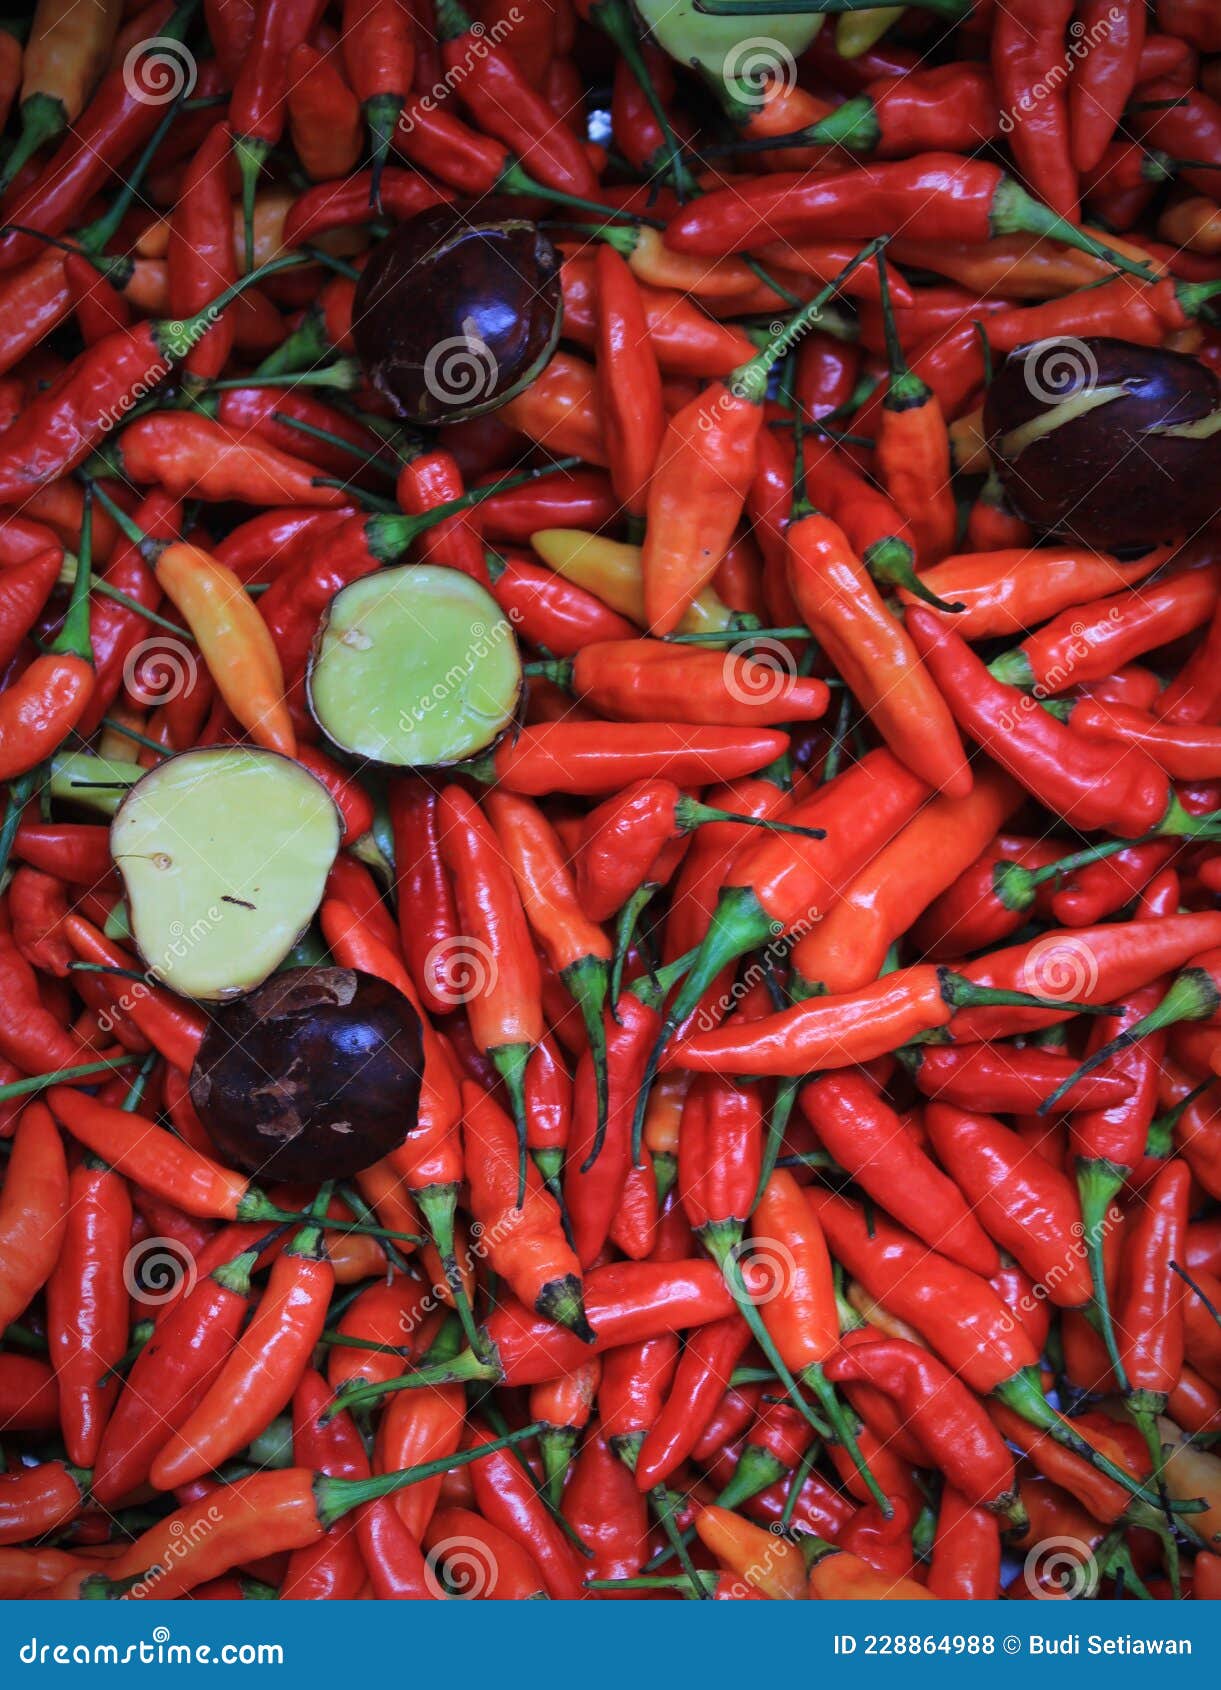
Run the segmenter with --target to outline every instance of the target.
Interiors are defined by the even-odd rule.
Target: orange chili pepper
[[[259,744],[289,756],[295,755],[296,740],[285,696],[279,657],[268,629],[237,575],[198,547],[183,542],[167,545],[157,558],[155,571],[158,582],[189,624],[224,702]]]

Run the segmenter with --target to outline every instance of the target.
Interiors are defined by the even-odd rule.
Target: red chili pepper
[[[298,1467],[260,1473],[202,1493],[140,1535],[113,1563],[114,1577],[123,1578],[158,1567],[158,1577],[144,1582],[161,1598],[173,1599],[237,1565],[310,1546],[347,1513],[430,1478],[433,1468],[428,1464],[357,1480],[339,1479]],[[491,1441],[490,1449],[519,1441],[528,1429]],[[460,1466],[480,1457],[472,1450],[445,1459]]]
[[[592,1560],[583,1564],[598,1578],[617,1581],[638,1576],[649,1555],[647,1504],[627,1467],[615,1454],[608,1441],[594,1425],[588,1433],[574,1465],[562,1508],[566,1522],[576,1531],[583,1543],[593,1551]]]
[[[1115,747],[1080,736],[1038,707],[1037,702],[995,678],[957,633],[943,627],[930,611],[913,607],[906,614],[907,626],[918,651],[959,724],[1039,800],[1082,830],[1103,829],[1131,836],[1156,827],[1167,817],[1171,791],[1165,775],[1141,752],[1129,747],[1118,753]]]
[[[289,54],[287,100],[289,126],[294,149],[307,175],[314,181],[329,180],[349,174],[360,157],[363,139],[360,104],[332,58],[303,41]]]
[[[678,1355],[678,1340],[673,1334],[661,1334],[635,1344],[619,1347],[609,1352],[603,1364],[599,1401],[601,1431],[621,1460],[634,1472],[637,1454],[648,1429],[661,1409],[673,1377]]]
[[[126,328],[131,320],[131,311],[125,298],[105,275],[99,271],[89,259],[71,252],[63,258],[64,276],[72,296],[72,308],[85,345],[92,345],[114,332]]]
[[[728,549],[755,477],[768,369],[782,351],[795,343],[812,324],[846,275],[875,254],[867,247],[845,266],[845,270],[797,311],[768,347],[680,408],[670,419],[649,485],[642,564],[646,623],[656,635],[672,633],[693,600],[710,581]]]
[[[221,290],[236,282],[238,271],[229,188],[230,134],[225,124],[216,124],[187,165],[170,223],[169,243],[166,252],[170,312],[185,318],[209,304]],[[188,354],[185,367],[189,375],[204,383],[215,379],[224,368],[233,345],[234,317],[232,310],[223,314]]]
[[[1000,1264],[997,1252],[952,1180],[940,1171],[905,1129],[897,1114],[862,1076],[851,1073],[825,1075],[801,1088],[798,1103],[826,1149],[886,1210],[934,1248],[984,1277],[991,1277]]]
[[[589,1421],[598,1392],[602,1370],[601,1361],[595,1358],[574,1373],[534,1386],[529,1399],[531,1419],[540,1423],[539,1445],[547,1496],[557,1507],[562,1500],[568,1471],[582,1431]]]
[[[773,730],[702,727],[668,723],[575,723],[553,723],[526,729],[512,742],[505,741],[477,772],[487,766],[488,777],[512,791],[536,797],[553,791],[598,796],[611,793],[640,778],[669,779],[682,786],[729,780],[773,763],[787,748],[789,736]]]
[[[853,152],[870,153],[879,158],[902,158],[936,149],[967,153],[1003,133],[1003,123],[991,77],[983,67],[968,63],[952,63],[925,70],[911,68],[870,82],[864,91],[801,132],[806,143],[842,147]]]
[[[385,161],[406,100],[412,89],[415,58],[413,17],[408,9],[397,0],[344,0],[342,46],[346,74],[361,104],[371,134],[373,165],[368,203],[380,212],[384,204],[380,189]]]
[[[818,173],[817,177],[774,176],[710,192],[672,218],[666,229],[666,244],[679,252],[721,256],[780,238],[799,241],[831,234],[840,239],[871,239],[901,227],[906,238],[980,245],[996,235],[1023,232],[1049,236],[1097,257],[1112,251],[1050,208],[1033,199],[995,165],[946,153],[926,152],[914,159]],[[1116,262],[1131,270],[1132,261],[1121,256]]]
[[[631,516],[643,517],[650,483],[666,429],[660,373],[651,341],[640,288],[627,264],[613,247],[602,242],[595,255],[597,314],[597,389],[602,418],[602,429],[610,460],[611,480],[618,497]]]
[[[53,1117],[42,1102],[28,1104],[14,1134],[0,1204],[0,1318],[6,1327],[16,1320],[50,1277],[58,1261],[65,1232],[69,1197],[69,1180],[64,1151]],[[38,1535],[41,1528],[21,1536]]]
[[[126,1349],[128,1304],[127,1260],[131,1237],[132,1206],[125,1181],[98,1159],[86,1157],[73,1172],[69,1184],[69,1208],[61,1252],[47,1287],[50,1353],[55,1367],[63,1432],[70,1459],[78,1466],[92,1468],[119,1385],[112,1371]]]
[[[288,59],[296,46],[312,37],[323,9],[322,0],[256,0],[250,35],[234,79],[227,117],[241,178],[247,264],[254,251],[253,228],[254,200],[261,168],[284,130]]]
[[[253,38],[255,11],[255,0],[204,0],[204,12],[209,37],[229,85],[236,79]]]
[[[571,688],[601,714],[622,720],[648,722],[661,720],[725,726],[749,726],[817,719],[825,713],[831,695],[824,683],[814,677],[792,675],[775,665],[733,652],[717,653],[657,641],[631,639],[584,644],[570,664],[549,669],[554,678]]]
[[[552,652],[557,659],[571,658],[586,646],[600,642],[633,639],[635,626],[591,594],[520,553],[500,557],[488,551],[485,555],[493,595],[521,637]],[[495,500],[483,507],[485,513]]]
[[[915,773],[953,797],[965,797],[972,782],[948,708],[931,681],[901,625],[889,615],[878,592],[836,523],[806,506],[798,507],[789,535],[788,584],[805,622],[810,626],[893,751]]]
[[[1029,1150],[1018,1135],[991,1117],[934,1101],[925,1108],[925,1122],[934,1150],[993,1238],[1014,1256],[1058,1307],[1073,1308],[1089,1302],[1092,1293],[1089,1269],[1080,1242],[1084,1230],[1077,1193],[1071,1180]]]
[[[580,1010],[593,1053],[601,1116],[605,1116],[606,1081],[603,1018],[612,948],[587,901],[580,897],[580,868],[575,881],[557,835],[539,809],[527,798],[493,789],[484,805],[519,893],[526,918],[551,965],[567,987]]]
[[[370,831],[376,817],[372,800],[354,777],[331,758],[315,747],[304,746],[297,749],[296,760],[324,785],[335,803],[343,822],[342,846],[347,847]]]
[[[883,311],[890,376],[879,418],[875,446],[878,468],[892,500],[909,523],[915,537],[918,562],[923,568],[935,564],[952,549],[957,527],[957,510],[950,484],[951,469],[949,437],[937,395],[907,366],[891,313],[885,260],[879,257]]]
[[[1033,1047],[1020,1048],[983,1043],[954,1046],[928,1046],[917,1053],[911,1069],[920,1092],[935,1100],[985,1112],[1027,1113],[1063,1081],[1076,1075],[1074,1058]],[[1064,1113],[1102,1111],[1124,1105],[1131,1095],[1134,1084],[1123,1073],[1097,1073],[1076,1082],[1060,1101]]]
[[[174,1202],[189,1214],[232,1220],[258,1218],[256,1203],[242,1203],[252,1189],[246,1177],[219,1166],[140,1117],[102,1103],[63,1085],[51,1089],[47,1096],[56,1114],[76,1139],[133,1181]]]
[[[485,536],[491,541],[524,544],[538,531],[553,528],[593,531],[609,522],[617,507],[608,478],[603,472],[591,469],[575,469],[532,484],[528,483],[488,498],[481,506],[482,525]]]
[[[689,1034],[666,1052],[662,1065],[704,1071],[799,1076],[813,1069],[858,1065],[888,1053],[916,1037],[949,1025],[989,1003],[1010,1006],[1019,1014],[1043,1014],[1032,995],[1001,987],[999,996],[969,976],[926,964],[899,970],[854,992],[802,1001],[787,1010],[750,1021],[739,1018],[714,1031]]]
[[[1106,676],[1150,650],[1193,631],[1213,615],[1221,582],[1221,566],[1192,570],[1061,614],[1016,648],[993,662],[991,672],[1002,681],[1053,694]]]
[[[1142,987],[1191,961],[1211,946],[1221,944],[1221,915],[1209,910],[1191,914],[1106,924],[1090,928],[1053,931],[964,965],[964,974],[976,984],[1007,989],[1020,983],[1061,993],[1066,985],[1082,987],[1085,1000],[1096,1003],[1121,1002]],[[950,1025],[955,1041],[996,1038],[1049,1026],[1067,1017],[1050,1009],[1030,1010],[980,1007],[961,1010]]]
[[[519,1145],[519,1191],[524,1191],[526,1177],[525,1068],[530,1052],[543,1036],[540,977],[518,891],[496,835],[472,798],[453,785],[442,792],[437,813],[440,856],[453,885],[458,926],[483,961],[465,1003],[476,1045],[492,1058],[510,1093]]]
[[[533,1558],[553,1599],[572,1600],[582,1593],[582,1581],[577,1559],[569,1543],[538,1497],[532,1475],[511,1452],[500,1450],[474,1462],[471,1475],[478,1509],[490,1523],[506,1533]],[[471,1430],[470,1448],[475,1452],[496,1442],[485,1428],[475,1423]]]
[[[1186,161],[1179,170],[1182,179],[1202,193],[1215,198],[1217,188],[1215,167],[1221,163],[1221,104],[1199,88],[1185,89],[1172,79],[1159,79],[1142,85],[1130,116],[1131,127],[1144,143],[1176,159]]]
[[[89,606],[91,575],[91,551],[86,530],[66,618],[60,631],[44,655],[36,656],[0,698],[0,779],[8,780],[31,769],[52,753],[82,718],[92,698],[95,682],[89,631]]]
[[[788,1395],[807,1420],[811,1419],[794,1381],[814,1391],[847,1463],[854,1467],[865,1490],[889,1520],[893,1510],[884,1488],[885,1474],[871,1466],[848,1414],[836,1396],[823,1365],[839,1344],[839,1322],[830,1258],[822,1227],[807,1205],[801,1188],[786,1170],[772,1171],[751,1219],[751,1232],[770,1282],[758,1312],[750,1294],[738,1304],[755,1337],[786,1384]],[[735,1248],[743,1230],[723,1223],[705,1226],[699,1234],[706,1247],[724,1264],[729,1258],[720,1246],[725,1239]],[[758,1169],[747,1167],[746,1180],[758,1180]]]
[[[472,32],[472,21],[457,0],[437,0],[436,18],[445,66],[454,78],[460,99],[485,131],[514,150],[538,182],[556,191],[586,199],[597,198],[598,182],[581,143],[570,129],[556,122],[544,98],[533,90],[513,58],[511,49]]]
[[[33,1430],[45,1431],[54,1429],[58,1423],[58,1394],[54,1372],[48,1364],[37,1357],[6,1353],[0,1360],[0,1428],[11,1431]]]
[[[1116,1336],[1123,1373],[1134,1396],[1130,1399],[1138,1414],[1161,1413],[1167,1396],[1177,1383],[1183,1363],[1184,1328],[1183,1285],[1171,1264],[1179,1259],[1189,1215],[1191,1176],[1185,1161],[1171,1160],[1162,1168],[1125,1229],[1120,1291],[1115,1311]]]
[[[1077,179],[1070,145],[1068,78],[1064,74],[1068,27],[1073,9],[1071,0],[1018,0],[1017,4],[998,9],[993,20],[991,62],[1000,106],[1008,118],[1007,137],[1022,172],[1040,198],[1065,218],[1077,216]]]
[[[824,1228],[830,1248],[853,1276],[892,1314],[914,1326],[939,1355],[972,1389],[985,1394],[1038,1360],[1028,1338],[984,1280],[931,1251],[907,1233],[875,1216],[871,1230],[861,1208],[811,1187],[804,1198]]]
[[[851,1347],[831,1359],[827,1374],[836,1382],[862,1380],[892,1398],[902,1413],[905,1427],[922,1442],[931,1461],[944,1473],[949,1483],[975,1504],[1004,1514],[1015,1502],[1015,1477],[1013,1460],[974,1394],[929,1352],[903,1340],[881,1339]]]
[[[96,675],[94,695],[76,730],[83,736],[91,735],[125,683],[125,669],[140,643],[149,639],[148,622],[137,607],[155,611],[162,599],[161,589],[135,542],[122,535],[100,578],[101,585],[119,592],[134,603],[128,604],[99,591],[90,606],[90,641]],[[136,508],[133,521],[153,541],[168,541],[178,536],[181,518],[180,506],[160,491],[152,491]]]
[[[1128,563],[1102,554],[1058,547],[1031,549],[1025,546],[963,554],[946,558],[922,578],[929,589],[964,606],[949,625],[966,640],[1005,636],[1044,621],[1069,608],[1137,584],[1168,561],[1170,550],[1159,547]]]
[[[910,819],[930,789],[888,751],[874,751],[787,814],[791,824],[826,830],[825,840],[801,840],[796,836],[765,840],[738,855],[719,899],[708,934],[679,995],[668,1014],[665,1032],[684,1023],[722,970],[746,952],[815,921],[830,907],[852,875],[858,872],[888,837]]]
[[[87,1473],[62,1461],[54,1460],[0,1475],[0,1544],[21,1543],[37,1539],[70,1523],[84,1509],[88,1483]]]
[[[580,1264],[563,1235],[559,1207],[544,1186],[537,1168],[527,1162],[524,1201],[518,1187],[518,1161],[513,1152],[513,1123],[481,1089],[468,1081],[463,1084],[464,1140],[471,1212],[482,1227],[491,1265],[522,1301],[588,1340],[593,1338],[582,1308]]]
[[[294,503],[334,508],[346,502],[341,489],[322,485],[309,464],[269,444],[239,434],[208,417],[177,412],[153,412],[130,424],[121,437],[120,454],[123,472],[138,484],[158,483],[176,497],[191,496],[215,501],[236,500],[256,504]]]
[[[1167,684],[1158,701],[1158,713],[1171,721],[1187,723],[1216,720],[1221,713],[1221,686],[1218,682],[1218,666],[1221,662],[1221,604],[1218,604],[1206,634],[1174,678]]]
[[[286,392],[276,388],[226,388],[220,395],[217,418],[233,433],[249,432],[283,452],[315,465],[329,476],[350,480],[357,486],[374,480],[375,464],[380,448],[372,433],[306,391]],[[351,505],[340,507],[350,516]],[[370,467],[360,467],[362,460]]]
[[[445,1014],[452,1006],[454,996],[447,970],[447,960],[458,944],[458,923],[452,890],[439,856],[438,796],[419,778],[400,777],[391,784],[389,803],[394,840],[399,929],[403,952],[422,1004],[431,1014]]]
[[[5,223],[22,225],[22,233],[12,228],[0,238],[0,270],[6,270],[38,254],[37,234],[58,235],[72,224],[116,169],[150,138],[165,112],[162,101],[149,99],[148,70],[138,45],[156,35],[180,43],[192,13],[186,5],[173,10],[167,2],[144,11],[135,50],[111,66],[49,160],[30,181],[16,180],[2,201]]]
[[[366,170],[340,181],[325,181],[304,191],[294,203],[285,221],[282,239],[286,246],[306,246],[328,231],[360,225],[368,218],[376,171]],[[381,175],[375,190],[380,194],[385,212],[399,220],[407,220],[430,207],[449,202],[452,196],[415,171],[389,167]]]
[[[253,1440],[289,1402],[325,1324],[327,1304],[335,1282],[319,1225],[310,1222],[274,1262],[269,1282],[239,1346],[226,1360],[206,1391],[198,1395],[184,1423],[173,1432],[151,1464],[149,1478],[157,1489],[171,1489],[203,1476]]]
[[[393,138],[396,148],[415,163],[464,196],[477,197],[490,191],[511,168],[509,151],[501,142],[469,126],[426,92],[411,95],[405,105]]]
[[[971,1503],[966,1496],[948,1485],[942,1492],[928,1578],[928,1592],[942,1600],[990,1600],[997,1597],[1000,1589],[1001,1557],[1000,1527],[995,1515]]]
[[[121,997],[123,1010],[167,1060],[184,1072],[189,1072],[202,1039],[206,1023],[203,1014],[184,1000],[146,982],[124,982],[123,990],[114,995]],[[81,960],[129,973],[134,959],[120,947],[111,943],[89,921],[71,913],[64,921],[64,934]]]
[[[7,666],[18,653],[25,637],[37,620],[58,580],[63,561],[63,550],[55,546],[37,552],[26,560],[8,565],[0,575],[0,664]]]
[[[451,1577],[454,1589],[464,1596],[489,1600],[531,1600],[547,1596],[546,1582],[533,1556],[514,1538],[468,1508],[450,1507],[439,1510],[430,1523],[423,1542],[429,1552],[430,1564],[436,1563]]]
[[[369,1464],[362,1440],[350,1416],[343,1414],[327,1417],[332,1394],[325,1380],[314,1370],[307,1368],[294,1392],[292,1402],[292,1457],[298,1464],[337,1478],[368,1478]],[[367,1571],[356,1534],[341,1524],[334,1527],[316,1543],[292,1553],[280,1590],[285,1599],[314,1600],[347,1600],[356,1597],[364,1586]]]
[[[1140,748],[1173,779],[1191,781],[1214,779],[1221,775],[1221,728],[1195,724],[1158,721],[1146,712],[1121,704],[1084,699],[1071,703],[1069,719],[1075,730],[1089,737]]]
[[[431,1304],[428,1289],[420,1281],[399,1274],[389,1284],[377,1283],[362,1291],[345,1311],[335,1331],[346,1340],[358,1340],[353,1347],[336,1345],[329,1354],[326,1379],[335,1394],[353,1380],[370,1381],[401,1377],[410,1353],[420,1348],[420,1332]],[[361,1349],[361,1339],[367,1341],[368,1349]]]
[[[376,1468],[382,1472],[455,1454],[463,1436],[465,1400],[461,1387],[448,1386],[391,1397],[379,1427],[374,1451]],[[440,1473],[394,1498],[393,1507],[406,1531],[418,1542],[422,1538],[436,1508],[443,1487],[444,1479]],[[443,1326],[429,1356],[457,1353],[447,1328]]]
[[[887,951],[912,924],[914,918],[957,881],[1017,805],[1017,788],[986,764],[977,773],[972,790],[965,798],[935,797],[882,846],[822,918],[799,939],[793,951],[793,965],[802,980],[831,994],[856,989],[881,974]]]

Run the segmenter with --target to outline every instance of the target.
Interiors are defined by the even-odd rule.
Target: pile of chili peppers
[[[1035,0],[845,9],[749,83],[710,88],[662,53],[620,0],[214,0],[48,4],[23,42],[0,30],[0,108],[10,128],[0,204],[0,1133],[0,1595],[63,1598],[1218,1598],[1221,1588],[1221,703],[1221,526],[1180,533],[1168,485],[1166,545],[1138,558],[1030,533],[990,475],[979,417],[993,363],[1030,340],[1105,335],[1189,354],[1221,373],[1221,11],[1213,0]],[[348,1182],[264,1189],[217,1158],[187,1087],[208,1015],[141,972],[108,843],[108,818],[132,781],[177,751],[246,739],[299,759],[335,797],[344,843],[297,964],[333,959],[398,986],[425,1021],[421,1114],[401,1147]],[[352,304],[361,264],[388,228],[430,206],[499,194],[540,221],[562,255],[563,338],[541,373],[506,405],[423,437],[399,426],[352,360]],[[395,559],[460,569],[490,588],[529,661],[523,720],[477,768],[387,773],[333,755],[307,711],[303,678],[318,622],[335,591]],[[144,42],[182,50],[176,90],[133,75]],[[1080,1577],[1039,1564],[1050,1540],[1077,1545]],[[491,964],[456,987],[451,963],[465,949]]]

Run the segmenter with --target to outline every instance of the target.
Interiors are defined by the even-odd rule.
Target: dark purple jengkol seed
[[[1042,340],[1013,351],[991,385],[984,409],[985,438],[1012,508],[1031,525],[1109,551],[1141,550],[1196,529],[1221,509],[1221,385],[1211,370],[1193,357],[1112,338]]]
[[[353,305],[353,334],[359,358],[372,385],[387,398],[405,422],[430,425],[461,421],[503,405],[535,377],[552,353],[559,335],[562,307],[559,255],[536,225],[493,202],[469,208],[437,206],[407,221],[381,243],[362,272]]]
[[[305,1182],[344,1178],[374,1163],[399,1145],[416,1124],[423,1061],[420,1020],[412,1004],[392,986],[373,976],[336,966],[292,969],[273,976],[249,996],[215,1009],[190,1077],[190,1097],[214,1145],[228,1163],[262,1178]]]

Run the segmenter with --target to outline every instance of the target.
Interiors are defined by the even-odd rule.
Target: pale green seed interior
[[[522,683],[520,659],[512,627],[483,586],[456,570],[424,565],[382,570],[343,589],[333,601],[309,673],[310,704],[317,720],[335,744],[353,755],[396,766],[419,767],[450,764],[486,749],[513,719]]]
[[[154,768],[128,795],[111,824],[111,849],[125,883],[135,941],[149,969],[177,993],[216,1002],[253,989],[281,963],[316,912],[341,839],[339,815],[326,789],[306,770],[276,753],[247,747],[216,747],[185,753]]]

